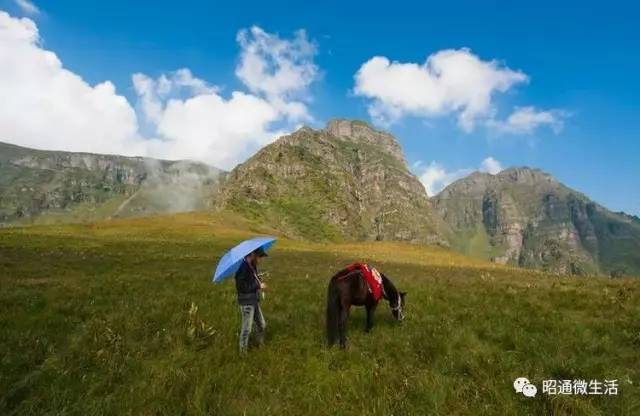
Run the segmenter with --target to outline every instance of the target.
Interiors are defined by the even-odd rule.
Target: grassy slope
[[[0,230],[0,398],[0,413],[5,414],[358,414],[636,414],[640,411],[640,370],[637,357],[640,350],[640,280],[554,278],[535,272],[495,266],[438,249],[391,243],[325,245],[282,240],[263,267],[271,272],[270,291],[263,305],[268,324],[267,345],[242,359],[236,354],[238,314],[232,281],[214,287],[209,280],[215,262],[226,248],[244,237],[271,231],[230,215],[186,215],[105,222],[92,225],[49,226]],[[373,333],[363,334],[363,310],[352,312],[349,350],[327,350],[323,345],[324,309],[327,278],[346,262],[369,259],[408,292],[408,319],[400,325],[392,321],[386,305],[379,309]],[[542,378],[618,378],[621,395],[611,397],[539,396],[532,400],[513,394],[512,381],[523,374],[540,386]],[[198,306],[197,312],[189,313],[192,303]]]
[[[499,256],[504,254],[505,248],[503,247],[491,245],[490,238],[482,224],[477,224],[474,229],[461,230],[451,236],[452,243],[452,247],[457,251],[465,255],[480,259],[489,260],[494,257]]]

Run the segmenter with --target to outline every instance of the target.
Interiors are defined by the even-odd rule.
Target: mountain
[[[269,223],[291,236],[314,239],[397,240],[446,244],[441,231],[443,224],[434,214],[433,208],[421,183],[409,170],[398,141],[390,134],[376,130],[361,121],[331,120],[324,129],[316,130],[306,127],[280,138],[231,171],[217,198],[218,209],[230,209]]]
[[[0,225],[51,222],[67,222],[146,214],[188,211],[207,208],[206,202],[215,191],[224,175],[223,171],[201,163],[186,161],[170,161],[147,158],[68,152],[35,150],[0,142]]]
[[[640,219],[625,214],[612,212],[592,201],[584,195],[565,186],[548,174],[536,169],[524,168],[511,168],[503,171],[496,175],[476,172],[451,184],[432,199],[437,212],[450,227],[453,233],[450,237],[453,247],[464,253],[490,259],[496,262],[566,274],[582,274],[601,273],[614,276],[640,273]]]
[[[316,240],[398,240],[449,246],[463,253],[500,263],[566,274],[640,275],[640,218],[610,211],[537,169],[512,168],[495,175],[476,172],[451,184],[435,197],[428,198],[422,184],[409,170],[400,145],[392,135],[375,129],[362,121],[331,120],[324,129],[302,128],[271,143],[228,173],[199,162],[158,160],[149,158],[36,150],[0,142],[0,226],[37,223],[90,221],[107,218],[213,209],[230,210],[279,230],[289,237]]]

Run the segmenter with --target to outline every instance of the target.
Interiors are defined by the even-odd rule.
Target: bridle
[[[401,297],[398,293],[397,304],[397,306],[393,307],[390,304],[390,309],[393,311],[400,311],[402,308],[401,301]]]

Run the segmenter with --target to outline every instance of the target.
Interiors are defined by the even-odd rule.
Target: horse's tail
[[[327,295],[326,320],[326,332],[328,345],[330,346],[336,343],[338,337],[339,319],[341,304],[340,306],[339,292],[335,280],[333,278],[329,284]]]

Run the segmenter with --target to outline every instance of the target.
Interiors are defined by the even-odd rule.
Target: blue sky
[[[136,2],[36,1],[32,10],[24,1],[0,0],[0,10],[7,12],[5,27],[25,16],[37,26],[37,39],[9,38],[4,47],[17,68],[49,64],[41,51],[52,51],[60,62],[53,70],[8,72],[3,87],[16,93],[15,104],[5,101],[5,120],[12,120],[12,129],[0,130],[3,140],[36,147],[143,154],[152,156],[200,158],[228,168],[277,135],[305,123],[319,128],[331,117],[367,119],[399,137],[414,171],[433,191],[470,170],[524,165],[541,168],[611,209],[640,215],[640,105],[634,98],[640,96],[640,52],[640,32],[636,23],[640,8],[629,2],[536,2],[524,7],[505,2],[323,2],[312,8],[306,2]],[[49,88],[51,71],[63,71],[67,84]],[[16,120],[24,113],[34,115],[23,127]],[[273,64],[277,66],[256,72],[256,63]],[[474,79],[459,92],[459,80]],[[61,113],[37,115],[49,107]],[[61,101],[48,107],[40,101],[49,93],[48,103]],[[199,138],[213,132],[205,147]],[[109,80],[114,89],[96,87]],[[245,127],[241,114],[252,114]],[[386,62],[371,63],[374,57],[384,57]],[[245,29],[244,45],[237,36]],[[76,120],[93,120],[89,127]],[[31,102],[33,110],[19,107]],[[202,130],[192,127],[202,121]],[[431,56],[431,68],[424,63]],[[18,33],[25,28],[9,28]]]

